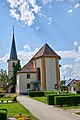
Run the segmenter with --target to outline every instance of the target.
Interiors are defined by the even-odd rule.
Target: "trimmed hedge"
[[[80,94],[80,91],[77,91],[77,94]]]
[[[5,94],[5,93],[0,93],[0,98],[6,95]]]
[[[76,94],[53,94],[51,95],[47,95],[47,101],[48,105],[55,105],[55,104],[54,100],[55,96],[71,96]]]
[[[57,91],[44,91],[45,95],[46,96],[52,94],[57,94]]]
[[[0,120],[7,120],[7,110],[5,109],[0,109]]]
[[[44,92],[40,91],[31,91],[27,94],[31,97],[40,97],[44,96]]]
[[[80,104],[80,95],[73,95],[71,96],[55,96],[54,101],[55,104],[58,105],[63,106],[64,105],[68,105],[68,106],[72,105],[76,105]]]

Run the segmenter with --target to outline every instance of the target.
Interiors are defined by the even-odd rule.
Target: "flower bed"
[[[15,117],[17,120],[31,120],[29,116],[25,114],[16,114]]]

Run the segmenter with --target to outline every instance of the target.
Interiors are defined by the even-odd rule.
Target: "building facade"
[[[45,44],[34,56],[17,74],[17,79],[16,92],[19,93],[25,93],[29,91],[30,90],[53,90],[55,89],[55,85],[57,85],[57,89],[59,89],[60,77],[60,69],[59,60],[61,59],[59,55],[56,54],[48,44]]]

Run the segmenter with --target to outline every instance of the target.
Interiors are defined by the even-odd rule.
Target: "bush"
[[[47,101],[48,105],[54,105],[54,97],[56,96],[60,96],[57,94],[53,94],[51,95],[47,95]]]
[[[5,96],[5,93],[0,93],[0,97],[1,97]]]
[[[77,94],[80,94],[80,91],[77,91]]]
[[[45,96],[49,95],[50,94],[57,94],[57,91],[45,91],[44,94],[45,92]]]
[[[31,97],[40,97],[44,96],[44,92],[40,91],[31,91],[27,94]]]
[[[4,93],[6,92],[2,89],[0,89],[0,93]]]
[[[0,109],[0,120],[7,120],[7,110],[5,109]]]
[[[76,95],[74,94],[53,94],[51,95],[47,95],[47,103],[50,105],[54,105],[55,104],[54,100],[55,96],[67,96]]]
[[[70,96],[55,96],[54,101],[55,104],[58,105],[63,106],[64,105],[68,105],[68,106],[72,105],[76,105],[80,104],[80,95],[72,95]]]
[[[17,94],[15,94],[12,96],[12,99],[15,103],[17,100]]]

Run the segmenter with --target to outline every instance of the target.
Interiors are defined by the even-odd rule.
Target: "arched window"
[[[13,62],[12,65],[13,68],[15,66],[15,62]]]
[[[40,80],[41,80],[41,75],[40,68],[37,68],[37,79]]]

